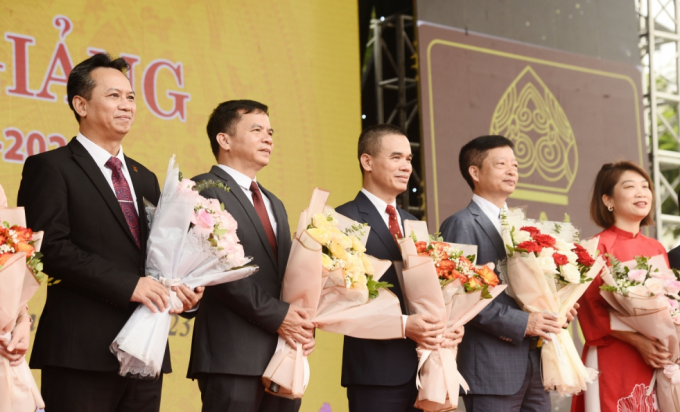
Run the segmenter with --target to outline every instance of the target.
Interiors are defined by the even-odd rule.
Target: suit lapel
[[[146,253],[146,242],[143,240],[148,238],[148,231],[149,231],[144,202],[144,191],[141,177],[135,167],[127,156],[124,156],[125,158],[127,168],[131,179],[132,187],[136,196],[141,238],[142,240],[142,250]]]
[[[394,260],[401,260],[401,253],[397,244],[379,212],[370,200],[360,191],[355,200],[359,211],[364,217],[364,222],[368,224],[387,249]]]
[[[498,232],[495,226],[483,212],[479,206],[473,201],[469,204],[468,208],[475,217],[476,222],[479,224],[490,240],[500,256],[505,255],[505,249],[501,235]]]
[[[126,221],[121,207],[111,187],[102,173],[100,169],[84,147],[74,138],[69,144],[74,155],[74,159],[93,183],[120,224],[129,237],[130,240],[136,244],[136,241],[133,236]]]
[[[252,204],[238,184],[231,177],[228,173],[218,166],[213,166],[210,172],[226,182],[230,188],[229,192],[236,198],[246,212],[260,239],[263,246],[267,252],[273,264],[277,267],[277,261],[274,256],[272,249],[260,219]]]
[[[274,198],[273,194],[258,184],[263,194],[269,198],[277,224],[277,235],[276,233],[277,241],[278,261],[279,276],[283,277],[284,274],[282,268],[284,268],[283,262],[287,262],[288,257],[284,245],[286,235],[289,236],[284,229],[288,223],[285,211],[281,205],[273,200]]]

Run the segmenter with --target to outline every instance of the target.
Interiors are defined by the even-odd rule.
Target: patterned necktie
[[[397,212],[395,208],[391,205],[387,205],[386,209],[386,213],[388,213],[389,217],[389,230],[396,243],[398,239],[404,238],[403,237],[397,216]]]
[[[141,249],[141,235],[138,215],[134,203],[130,188],[127,181],[124,176],[122,170],[122,161],[115,157],[111,157],[106,163],[105,166],[112,170],[112,180],[116,197],[122,210],[129,228],[138,247]]]
[[[277,243],[275,235],[264,203],[262,197],[259,187],[255,181],[251,182],[250,190],[252,193],[253,204],[263,226],[273,252],[276,261],[277,259]]]

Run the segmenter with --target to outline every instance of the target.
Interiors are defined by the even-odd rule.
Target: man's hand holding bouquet
[[[680,281],[677,274],[670,270],[662,256],[645,257],[640,256],[631,261],[621,263],[612,256],[607,256],[611,266],[601,274],[604,283],[600,288],[600,293],[610,305],[611,330],[628,331],[640,333],[671,354],[669,359],[659,363],[647,395],[656,387],[657,400],[662,411],[680,411],[680,347],[680,309],[678,304],[680,288]]]
[[[473,245],[461,245],[442,242],[440,238],[428,234],[426,221],[404,221],[405,232],[408,236],[398,241],[403,257],[403,268],[400,275],[400,280],[408,309],[411,314],[427,315],[440,320],[446,324],[446,334],[452,334],[475,316],[507,287],[499,284],[499,280],[493,270],[493,264],[479,266],[475,265],[477,247]],[[457,408],[460,386],[468,390],[467,384],[458,371],[456,362],[457,348],[443,344],[433,349],[420,346],[416,349],[419,359],[417,382],[419,392],[415,407],[430,412],[446,411]]]
[[[27,312],[27,303],[37,290],[45,276],[42,272],[41,254],[39,252],[43,236],[43,232],[34,232],[26,226],[24,207],[8,208],[4,190],[0,186],[0,223],[0,296],[0,412],[32,412],[46,407],[24,356],[28,348],[31,319]]]
[[[403,337],[402,315],[398,298],[386,288],[392,285],[379,281],[392,262],[377,259],[365,254],[365,246],[370,228],[339,214],[325,204],[331,193],[315,188],[308,208],[302,212],[294,238],[282,286],[282,300],[304,309],[315,326],[322,330],[365,339],[394,339]],[[267,391],[286,398],[302,398],[309,381],[309,366],[301,344],[297,342],[290,342],[280,337],[275,353],[262,378]]]
[[[547,313],[555,316],[559,325],[565,324],[572,308],[605,264],[604,260],[597,256],[597,239],[579,241],[578,232],[571,224],[528,219],[520,208],[504,212],[501,220],[503,241],[506,247],[507,259],[501,266],[502,276],[509,286],[508,294],[516,299],[522,308],[529,313]],[[576,394],[586,389],[586,384],[596,380],[597,371],[584,366],[575,348],[572,338],[565,329],[558,333],[550,333],[542,342],[541,354],[543,383],[546,390],[554,390],[563,396]]]
[[[170,309],[181,312],[184,307],[173,288],[184,285],[193,290],[200,286],[210,286],[239,280],[252,274],[258,270],[257,266],[244,266],[251,260],[245,256],[236,233],[237,223],[217,200],[204,198],[198,194],[201,188],[210,185],[221,187],[220,183],[208,182],[195,182],[182,178],[173,156],[170,161],[160,201],[156,208],[149,206],[146,211],[152,216],[150,233],[147,245],[146,271],[148,276],[166,287],[170,298],[170,308],[153,311],[146,305],[139,305],[111,345],[109,350],[117,356],[120,363],[119,373],[124,376],[129,374],[142,378],[156,378],[160,373],[171,321]]]

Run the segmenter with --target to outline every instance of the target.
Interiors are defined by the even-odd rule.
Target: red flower
[[[11,230],[15,231],[17,239],[20,242],[26,242],[31,240],[33,235],[33,231],[31,229],[22,227],[20,226],[15,225],[10,228]]]
[[[532,236],[534,240],[541,248],[545,248],[554,246],[556,242],[556,241],[552,236],[545,234],[544,234],[539,233]]]
[[[575,244],[575,248],[571,250],[576,253],[577,257],[577,262],[585,266],[592,266],[595,262],[595,261],[590,255],[587,250],[580,245],[579,244]]]
[[[425,255],[429,254],[427,252],[427,242],[423,241],[417,241],[419,242],[415,242],[416,249],[418,254],[421,255],[425,254]]]
[[[552,256],[556,265],[559,266],[565,265],[569,263],[568,260],[568,259],[565,255],[557,253],[554,253]]]
[[[537,242],[529,241],[525,241],[517,245],[516,249],[522,249],[526,251],[526,252],[533,253],[531,252],[540,253],[542,249],[542,248]]]
[[[531,226],[523,226],[525,227],[521,227],[520,230],[525,231],[530,233],[532,237],[537,234],[540,234],[540,230],[535,227]]]

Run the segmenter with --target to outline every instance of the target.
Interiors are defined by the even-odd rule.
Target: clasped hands
[[[24,360],[24,356],[27,352],[29,347],[31,320],[27,313],[22,312],[17,319],[14,329],[11,333],[11,337],[10,341],[6,343],[0,342],[0,356],[8,359],[10,366],[19,366]]]
[[[154,313],[160,308],[164,310],[170,307],[170,295],[167,288],[162,284],[151,277],[141,277],[138,282],[132,296],[131,301],[142,303]],[[185,285],[181,284],[170,288],[176,293],[178,299],[182,302],[183,308],[171,308],[169,314],[178,314],[193,308],[198,304],[204,293],[205,287],[201,286],[197,287],[193,291]]]
[[[464,327],[462,326],[456,329],[452,332],[447,332],[445,322],[429,314],[415,314],[407,317],[405,332],[406,336],[417,343],[419,347],[429,350],[435,350],[439,348],[455,348],[462,340],[464,333]]]
[[[544,340],[549,341],[551,340],[550,333],[559,334],[562,330],[562,328],[566,329],[569,323],[574,320],[577,314],[577,310],[580,304],[576,303],[566,314],[567,322],[562,325],[559,324],[558,318],[554,314],[545,312],[535,313],[531,313],[530,312],[525,334],[527,336],[537,336]]]
[[[304,356],[308,356],[313,352],[315,345],[314,331],[315,326],[310,320],[310,316],[304,308],[290,303],[286,316],[277,331],[281,338],[285,340],[291,348],[295,348],[297,343],[302,344],[302,348],[304,352]]]

